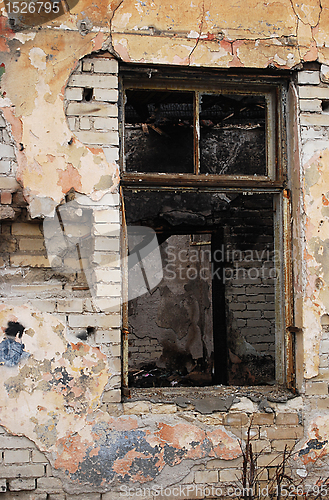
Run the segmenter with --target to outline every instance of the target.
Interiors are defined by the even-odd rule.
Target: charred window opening
[[[217,95],[201,94],[200,99],[200,170],[202,174],[219,174],[260,175],[265,176],[267,172],[266,167],[266,136],[265,132],[266,116],[266,102],[264,96],[234,95]]]
[[[129,90],[126,92],[127,102],[125,110],[125,134],[126,166],[127,172],[193,173],[193,128],[194,124],[193,93]]]
[[[161,279],[147,282],[148,269],[139,269],[140,283],[136,290],[128,272],[127,308],[123,312],[123,387],[141,387],[170,387],[219,385],[261,385],[277,383],[292,387],[294,383],[294,367],[288,354],[294,350],[290,333],[293,326],[290,252],[290,200],[286,185],[286,134],[285,130],[286,82],[271,75],[266,78],[230,76],[215,72],[180,71],[157,68],[151,73],[143,68],[123,65],[121,111],[123,122],[121,149],[123,200],[127,228],[151,228],[156,236],[162,268]],[[148,264],[156,277],[158,268],[149,256]]]
[[[259,385],[273,383],[275,379],[275,306],[276,256],[274,246],[273,207],[273,195],[269,194],[167,192],[159,191],[132,191],[125,189],[125,204],[128,225],[145,225],[154,229],[157,234],[162,258],[163,278],[155,287],[129,301],[129,373],[130,385],[136,387],[205,386],[214,384],[245,385]]]
[[[253,93],[240,89],[234,93],[223,89],[213,92],[154,89],[134,89],[126,88],[125,93],[124,115],[125,121],[123,147],[125,173],[130,174],[169,174],[173,176],[184,174],[206,180],[210,177],[237,176],[241,178],[252,178],[275,179],[274,167],[275,163],[273,146],[271,138],[275,133],[275,117],[273,112],[274,94],[267,89],[258,90]]]

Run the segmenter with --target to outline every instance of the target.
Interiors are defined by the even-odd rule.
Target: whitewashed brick
[[[29,462],[30,458],[30,451],[27,449],[19,449],[17,450],[6,450],[4,454],[4,462],[9,464],[10,463],[20,463]]]
[[[300,119],[301,126],[302,125],[306,125],[329,126],[329,114],[322,114],[312,113],[310,114],[301,114]]]
[[[67,119],[69,127],[71,131],[75,131],[77,128],[77,119],[74,117],[68,117]]]
[[[96,223],[119,223],[120,221],[120,213],[119,209],[115,210],[111,210],[107,209],[105,210],[95,210],[94,214],[94,218]]]
[[[89,118],[85,117],[81,117],[79,123],[80,121],[80,129],[83,130],[90,130],[91,128],[91,123]]]
[[[322,101],[318,99],[300,99],[300,109],[301,111],[312,112],[322,112],[322,107],[321,105]]]
[[[119,145],[119,137],[116,131],[103,132],[85,131],[76,131],[76,135],[81,142],[87,144],[97,144],[101,145],[106,144]]]
[[[13,146],[6,144],[0,144],[0,158],[15,158],[15,151]]]
[[[32,450],[32,462],[47,463],[48,463],[48,461],[44,454],[42,453],[38,450]]]
[[[113,88],[116,89],[118,85],[118,80],[117,76],[110,75],[102,76],[94,74],[82,74],[80,75],[75,75],[71,76],[69,83],[71,87],[84,87],[93,88],[93,87],[109,89]]]
[[[57,308],[58,312],[82,312],[83,308],[83,299],[77,298],[76,299],[68,300],[59,300],[57,304]]]
[[[93,62],[90,60],[87,59],[82,61],[82,71],[87,72],[91,72],[93,68]]]
[[[83,92],[83,88],[77,87],[67,87],[65,91],[65,98],[68,100],[75,100],[80,101],[82,100]]]
[[[95,102],[70,102],[67,108],[67,116],[78,116],[83,115],[83,116],[108,117],[118,117],[118,108],[116,104],[102,104]]]
[[[42,477],[37,480],[37,486],[39,491],[45,491],[48,493],[53,493],[60,492],[63,490],[62,485],[62,483],[60,479],[53,477]]]
[[[93,60],[94,70],[95,73],[108,73],[117,74],[118,72],[118,61],[115,59],[98,58]]]
[[[120,283],[121,281],[121,270],[119,269],[112,269],[108,270],[100,269],[96,269],[95,271],[95,275],[98,282],[109,283]]]
[[[119,195],[118,193],[109,193],[103,196],[100,200],[96,201],[92,200],[92,199],[85,195],[82,195],[77,193],[75,199],[75,201],[79,203],[80,205],[84,205],[88,206],[93,205],[99,207],[106,206],[111,207],[119,205],[120,200]]]
[[[101,117],[95,118],[94,125],[95,129],[100,130],[118,130],[118,120],[115,118]]]
[[[119,148],[117,147],[105,146],[107,147],[103,147],[103,151],[105,155],[106,159],[109,163],[119,160]]]
[[[43,464],[28,464],[24,465],[14,465],[0,466],[0,478],[7,478],[7,479],[20,477],[23,478],[42,477],[44,474],[44,468]]]
[[[70,314],[69,317],[69,326],[73,328],[93,326],[102,328],[115,328],[120,327],[121,322],[121,318],[119,314],[102,314],[104,315],[98,314]]]
[[[93,263],[96,264],[100,265],[104,267],[111,267],[111,268],[120,266],[120,257],[118,253],[98,252],[94,252],[92,259],[93,259]]]
[[[106,296],[111,297],[120,297],[121,293],[121,286],[118,284],[97,284],[96,287],[96,293],[98,297],[102,297]]]
[[[11,162],[8,160],[0,160],[0,174],[6,174],[10,172],[11,168]]]
[[[35,445],[29,439],[25,437],[13,436],[3,436],[2,434],[1,439],[1,448],[4,449],[9,449],[22,448],[24,447],[29,448],[27,447],[33,448]]]
[[[114,89],[101,89],[95,88],[94,91],[94,98],[96,101],[113,102],[117,102],[118,100],[118,91]]]
[[[120,245],[120,243],[119,238],[101,237],[100,235],[99,237],[95,237],[95,250],[104,251],[119,251]]]
[[[320,87],[316,86],[312,87],[305,86],[305,87],[301,86],[303,87],[299,87],[299,97],[302,99],[325,99],[329,100],[329,87]]]
[[[118,224],[114,224],[108,223],[109,224],[104,223],[106,224],[95,224],[94,227],[94,234],[100,236],[104,236],[119,237],[121,228],[122,227]]]
[[[198,483],[214,483],[218,482],[218,471],[214,470],[205,470],[203,471],[196,471],[195,474],[195,482]]]
[[[112,329],[110,330],[98,330],[95,334],[95,342],[98,343],[120,343],[121,341],[121,333],[120,329]]]
[[[114,298],[105,297],[107,298],[95,298],[93,302],[94,302],[95,307],[102,312],[107,312],[120,313],[121,309],[120,300],[117,299],[119,298],[112,299]]]
[[[323,139],[324,137],[323,129],[316,130],[316,129],[311,127],[307,127],[307,129],[305,126],[301,128],[301,135],[303,140],[306,140]]]
[[[35,479],[14,479],[10,481],[9,482],[9,490],[12,491],[29,491],[34,490],[36,486],[35,481]]]
[[[298,84],[303,85],[318,85],[320,82],[320,76],[318,71],[300,71],[298,74]]]

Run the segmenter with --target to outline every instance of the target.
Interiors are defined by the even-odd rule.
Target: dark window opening
[[[131,172],[174,173],[193,173],[193,142],[194,126],[193,93],[134,90],[127,90],[126,95],[127,100],[125,110],[125,151],[126,171]]]
[[[277,259],[274,246],[273,203],[273,193],[264,194],[236,192],[219,192],[144,190],[131,190],[127,188],[124,192],[127,224],[151,226],[157,233],[162,258],[163,278],[158,285],[129,302],[129,381],[131,387],[154,387],[205,386],[215,384],[242,385],[259,385],[273,383],[275,379],[275,290]]]
[[[274,177],[274,151],[269,136],[274,134],[273,108],[273,96],[271,92],[257,93],[227,93],[223,91],[215,93],[208,93],[196,91],[127,89],[125,95],[124,163],[126,173],[151,174],[161,173],[172,174],[193,174],[202,177],[211,175],[216,176]]]
[[[266,102],[264,96],[228,95],[208,95],[202,94],[200,98],[200,170],[202,174],[251,175],[266,175],[266,137],[265,133],[266,117]]]

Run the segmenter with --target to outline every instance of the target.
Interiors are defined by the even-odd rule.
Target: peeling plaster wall
[[[251,0],[231,4],[210,0],[195,3],[185,0],[169,5],[156,1],[115,0],[111,2],[81,0],[66,13],[37,26],[36,17],[26,17],[26,28],[16,32],[10,28],[4,2],[1,2],[0,33],[1,116],[0,173],[1,207],[1,278],[7,280],[1,296],[0,326],[3,331],[8,320],[20,321],[27,329],[23,339],[29,358],[14,367],[1,366],[0,448],[3,452],[0,467],[0,489],[23,498],[46,498],[50,494],[89,499],[87,491],[104,500],[117,499],[119,484],[173,484],[172,471],[178,484],[230,484],[241,469],[241,451],[236,437],[244,438],[252,415],[256,447],[265,448],[267,465],[285,445],[300,440],[300,454],[293,466],[310,470],[310,481],[328,469],[329,434],[328,359],[328,226],[329,98],[328,1],[311,1],[301,4],[286,0],[263,3]],[[272,410],[265,412],[266,397],[256,402],[246,397],[219,410],[210,404],[191,406],[188,397],[182,406],[145,401],[120,404],[121,365],[119,228],[118,167],[117,68],[114,58],[128,62],[225,68],[301,70],[297,80],[299,115],[298,119],[300,164],[297,156],[292,163],[303,179],[300,194],[301,216],[305,230],[305,241],[293,241],[304,260],[304,274],[298,278],[299,307],[296,322],[303,329],[304,381],[299,387],[303,396],[284,403],[271,402]],[[93,246],[87,294],[69,288],[69,276],[62,282],[56,276],[46,279],[51,268],[44,252],[42,226],[44,217],[53,216],[56,207],[67,201],[69,192],[76,192],[76,202],[91,210]],[[76,333],[89,326],[99,329],[88,341],[78,342]],[[95,88],[92,110],[83,99],[83,88]],[[25,288],[28,275],[33,277]]]

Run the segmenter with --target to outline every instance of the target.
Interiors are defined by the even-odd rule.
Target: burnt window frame
[[[285,176],[282,125],[284,113],[283,104],[286,85],[286,80],[273,77],[265,78],[254,78],[237,75],[227,76],[217,72],[183,71],[179,74],[175,71],[167,72],[162,68],[146,68],[132,65],[122,65],[120,69],[120,100],[119,104],[120,112],[120,155],[121,181],[133,184],[147,183],[149,185],[159,185],[159,175],[166,175],[166,186],[193,186],[197,180],[199,186],[248,187],[255,187],[255,181],[259,186],[271,188],[283,187]],[[155,173],[127,172],[125,166],[125,141],[124,137],[125,121],[124,111],[126,90],[164,90],[176,92],[192,92],[194,96],[194,152],[194,173]],[[267,102],[266,115],[266,175],[250,175],[204,174],[200,173],[200,154],[199,139],[200,135],[199,116],[200,94],[226,94],[257,95],[264,96]]]
[[[202,68],[187,69],[140,65],[123,63],[120,68],[119,77],[119,90],[120,176],[123,222],[125,224],[123,188],[135,188],[139,187],[143,190],[181,188],[202,190],[213,189],[223,192],[229,190],[240,191],[247,194],[254,193],[264,193],[273,195],[274,217],[274,248],[283,257],[276,263],[277,277],[275,288],[275,323],[276,327],[275,340],[275,380],[278,385],[294,390],[296,386],[295,347],[295,334],[298,329],[294,325],[294,303],[292,265],[292,212],[289,180],[287,176],[288,165],[287,108],[289,82],[291,75],[287,72],[278,77],[275,72],[261,75],[253,75],[241,73],[232,73]],[[198,93],[252,94],[267,95],[268,108],[266,134],[266,158],[272,154],[272,162],[266,166],[269,175],[246,175],[166,173],[135,173],[125,171],[124,144],[125,120],[124,116],[125,94],[126,89],[189,91],[195,92],[195,105],[198,105]],[[128,330],[123,327],[122,348],[123,371],[122,382],[123,395],[129,394],[128,383]],[[123,241],[123,281],[127,281],[126,257],[127,252]],[[125,310],[127,287],[127,282],[123,287],[123,319],[129,313]],[[200,168],[199,147],[194,146],[194,154]],[[196,125],[193,134],[199,134]],[[198,122],[198,116],[195,116],[195,125]]]

